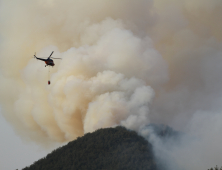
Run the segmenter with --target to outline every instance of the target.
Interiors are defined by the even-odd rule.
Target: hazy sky
[[[20,169],[25,167],[31,164],[35,161],[47,155],[51,150],[49,149],[44,149],[40,147],[39,146],[29,142],[22,141],[20,137],[16,135],[11,126],[6,121],[2,116],[0,113],[0,134],[1,138],[0,147],[0,169],[3,170],[11,170]]]

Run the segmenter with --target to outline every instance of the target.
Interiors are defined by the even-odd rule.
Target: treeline
[[[23,169],[24,170],[90,170],[142,170],[156,170],[157,168],[156,162],[155,162],[151,144],[146,140],[133,131],[129,131],[123,127],[118,127],[114,128],[110,128],[97,130],[96,132],[90,133],[78,138],[77,140],[70,142],[66,145],[53,151],[45,157],[39,160],[32,165]]]
[[[211,168],[207,170],[221,170],[222,170],[222,165],[220,169],[219,168],[218,166],[217,168],[217,164],[215,168]]]

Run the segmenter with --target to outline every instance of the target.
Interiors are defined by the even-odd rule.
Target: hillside
[[[88,170],[138,170],[156,170],[156,166],[154,158],[152,151],[152,147],[150,143],[133,131],[129,131],[123,127],[118,127],[114,128],[101,129],[78,138],[77,140],[70,142],[66,145],[62,147],[55,150],[29,167],[24,168],[23,170]]]

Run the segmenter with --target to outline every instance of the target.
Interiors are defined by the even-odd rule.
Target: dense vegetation
[[[156,170],[156,165],[155,163],[151,144],[142,137],[136,134],[136,132],[127,130],[123,127],[118,127],[114,128],[100,129],[93,133],[89,133],[81,137],[54,151],[38,161],[29,167],[24,168],[23,170],[138,170]]]

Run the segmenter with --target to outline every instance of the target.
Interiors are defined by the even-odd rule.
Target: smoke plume
[[[100,128],[111,127],[122,125],[130,129],[140,131],[142,126],[152,123],[162,123],[189,134],[183,140],[179,147],[173,146],[153,140],[157,152],[161,150],[166,156],[168,162],[174,163],[174,166],[170,166],[171,170],[179,167],[183,169],[204,169],[220,164],[222,150],[218,149],[222,140],[219,133],[222,129],[221,123],[222,79],[221,75],[222,69],[222,38],[220,17],[222,13],[222,2],[215,0],[163,0],[123,0],[119,1],[99,0],[62,0],[10,1],[0,0],[0,81],[0,101],[3,115],[21,137],[42,144],[71,141],[84,134]],[[54,60],[55,66],[49,70],[43,62],[32,58],[34,51],[39,58],[47,58],[53,50],[53,57],[62,58],[62,60]],[[49,78],[52,85],[46,85]]]

